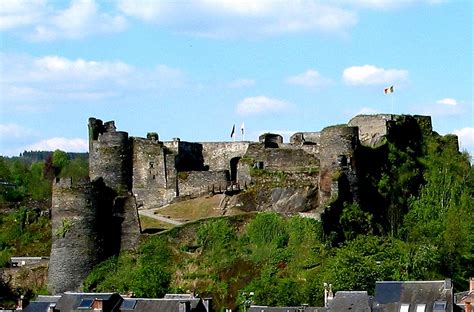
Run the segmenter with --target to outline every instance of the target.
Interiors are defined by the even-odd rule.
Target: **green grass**
[[[155,213],[165,216],[168,216],[172,219],[185,222],[197,220],[205,218],[222,216],[224,214],[224,210],[218,207],[223,196],[215,195],[211,196],[201,197],[185,201],[177,202],[156,210]],[[230,208],[225,214],[228,215],[234,215],[244,213],[237,208]]]
[[[140,216],[140,221],[142,232],[143,230],[152,229],[161,229],[165,230],[169,229],[173,227],[173,225],[169,223],[163,222],[159,220],[147,216],[141,215]]]

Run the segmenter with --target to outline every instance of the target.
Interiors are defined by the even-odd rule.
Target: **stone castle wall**
[[[196,196],[206,194],[214,187],[216,191],[220,188],[224,191],[229,181],[229,170],[221,170],[219,171],[199,171],[181,172],[178,177],[179,196]]]
[[[413,119],[420,131],[425,134],[428,135],[432,133],[432,124],[430,116],[424,116],[416,115],[412,116],[387,114],[379,114],[375,115],[358,115],[351,119],[348,124],[350,126],[358,127],[359,131],[359,138],[361,145],[372,147],[377,147],[384,143],[384,138],[388,135],[391,128],[391,125],[403,118]]]
[[[215,171],[220,170],[231,170],[230,164],[232,159],[242,158],[246,153],[250,142],[210,142],[200,143],[202,146],[202,150],[204,161],[204,165]]]
[[[303,171],[308,168],[314,167],[315,168],[319,168],[319,160],[315,154],[309,153],[306,150],[290,144],[280,144],[279,147],[271,148],[265,148],[262,144],[254,143],[249,145],[248,151],[245,155],[246,158],[252,159],[253,162],[259,163],[260,169],[292,171]],[[307,150],[311,150],[311,148]]]

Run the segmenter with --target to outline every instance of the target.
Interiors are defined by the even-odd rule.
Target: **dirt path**
[[[184,223],[161,215],[159,214],[154,214],[155,210],[147,209],[149,210],[139,210],[139,214],[142,215],[167,223],[169,223],[175,225],[180,225]]]

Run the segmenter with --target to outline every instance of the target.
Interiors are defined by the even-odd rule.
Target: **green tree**
[[[69,165],[70,160],[68,155],[66,152],[59,150],[55,150],[53,153],[52,158],[52,162],[53,166],[55,169],[55,175],[59,177],[61,173],[64,168]]]

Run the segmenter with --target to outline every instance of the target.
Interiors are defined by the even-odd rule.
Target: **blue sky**
[[[298,131],[318,131],[329,125],[345,123],[359,113],[431,114],[435,131],[441,134],[454,133],[460,137],[461,148],[474,154],[473,68],[473,3],[467,0],[447,1],[438,0],[294,1],[203,0],[189,1],[140,1],[126,0],[90,1],[2,0],[0,6],[0,155],[13,156],[27,150],[46,150],[87,151],[87,119],[92,116],[105,120],[115,120],[118,128],[136,136],[146,136],[147,132],[156,131],[164,141],[177,137],[189,141],[228,141],[233,123],[238,128],[245,122],[245,139],[254,140],[263,132],[277,132],[285,136]],[[394,94],[386,95],[382,89],[394,85]]]

